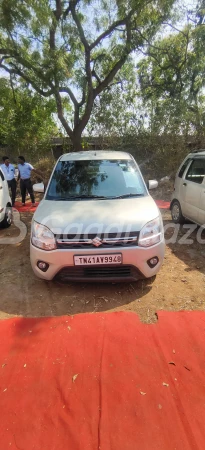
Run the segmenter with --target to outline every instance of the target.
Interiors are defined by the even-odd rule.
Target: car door
[[[192,159],[191,158],[187,158],[182,164],[179,169],[176,175],[175,180],[174,189],[173,198],[179,200],[181,207],[183,215],[185,215],[184,211],[185,195],[185,190],[183,185],[186,173],[192,161]]]
[[[205,176],[204,178],[201,187],[200,205],[199,210],[199,221],[198,223],[205,226]]]
[[[186,217],[195,222],[201,224],[202,219],[200,211],[201,207],[202,196],[202,192],[204,189],[205,165],[205,158],[199,157],[194,158],[189,167],[182,182],[182,189],[184,202],[183,205],[183,213]]]

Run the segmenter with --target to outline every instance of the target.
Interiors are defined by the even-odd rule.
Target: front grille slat
[[[78,235],[71,234],[63,235],[55,235],[58,250],[59,249],[65,249],[96,248],[100,247],[101,248],[107,248],[127,246],[137,246],[139,236],[139,232],[133,232],[127,233],[124,232],[120,233],[102,233],[97,235],[93,234],[89,234],[85,235],[82,234]],[[101,241],[99,245],[95,245],[94,241],[98,237]]]
[[[123,265],[119,266],[108,266],[94,267],[96,266],[88,267],[78,267],[72,266],[65,267],[56,275],[56,279],[60,281],[92,281],[115,280],[119,280],[121,279],[126,280],[131,280],[135,281],[145,277],[139,271],[136,267],[129,265]]]

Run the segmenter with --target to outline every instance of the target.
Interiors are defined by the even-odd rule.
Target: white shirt
[[[22,166],[22,164],[18,164],[18,169],[20,174],[20,178],[23,179],[27,179],[31,177],[31,173],[32,169],[34,169],[32,165],[28,163],[25,162]]]
[[[8,166],[4,164],[1,165],[1,166],[1,170],[2,169],[4,174],[7,181],[12,181],[10,180],[14,179],[15,171],[14,165],[10,164]]]

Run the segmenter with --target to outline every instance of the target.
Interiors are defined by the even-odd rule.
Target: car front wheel
[[[177,224],[183,224],[185,221],[185,219],[182,213],[180,203],[176,200],[174,200],[171,205],[171,214],[173,222]]]
[[[12,222],[12,208],[11,206],[7,206],[6,209],[5,215],[3,220],[0,224],[1,229],[2,228],[6,228],[10,227],[10,226]]]

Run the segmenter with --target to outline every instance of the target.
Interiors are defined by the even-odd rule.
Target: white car
[[[11,199],[9,194],[8,185],[1,167],[0,168],[0,228],[7,228],[11,225],[12,219],[12,212]]]
[[[205,150],[189,153],[179,168],[176,175],[174,189],[170,206],[172,219],[175,223],[183,223],[187,219],[201,226],[205,226]]]
[[[71,153],[61,156],[55,166],[42,201],[40,203],[33,217],[31,233],[30,255],[31,263],[34,273],[42,279],[49,280],[56,278],[60,280],[81,281],[109,281],[134,280],[151,277],[157,273],[163,261],[165,248],[162,219],[159,209],[149,193],[140,171],[133,157],[127,153],[115,151],[84,151],[86,152]],[[157,187],[157,181],[153,180],[149,182],[149,189]],[[35,186],[34,190],[43,191],[43,184]]]

